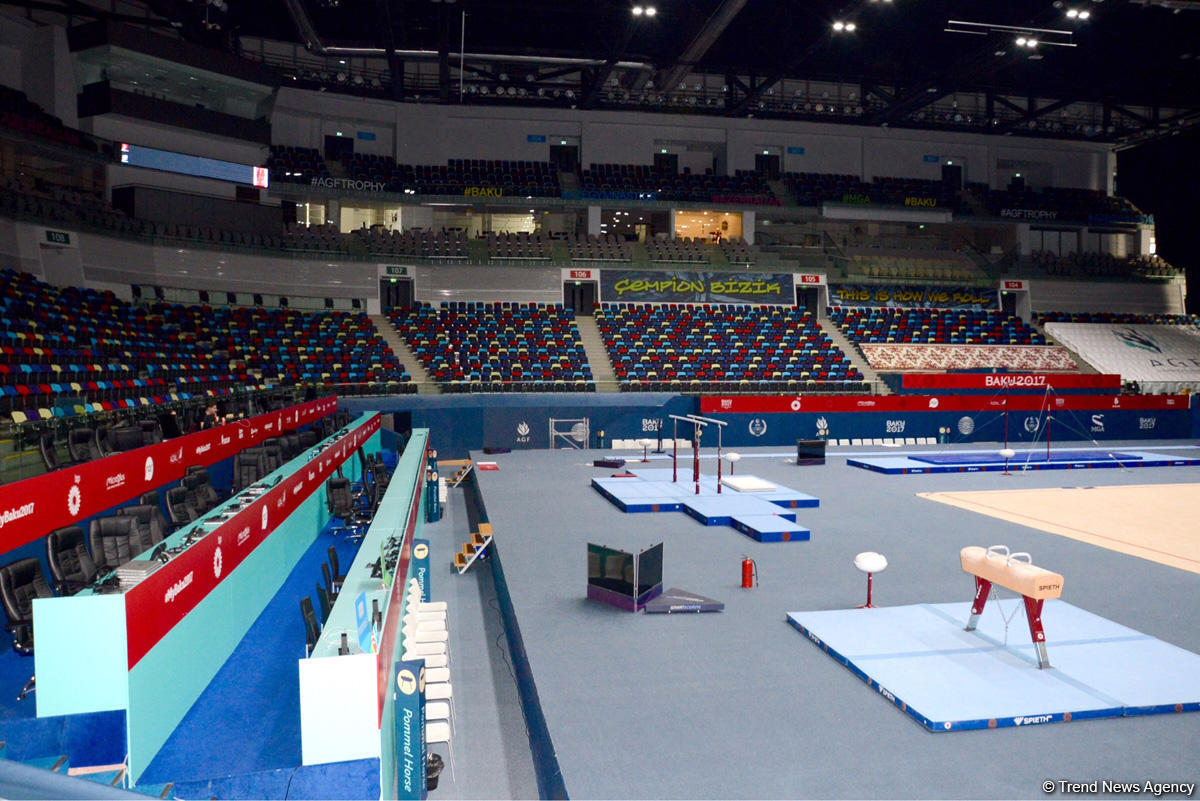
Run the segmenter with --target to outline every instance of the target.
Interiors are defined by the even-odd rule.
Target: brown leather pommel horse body
[[[1063,575],[1033,565],[1029,554],[1025,552],[1009,553],[1007,546],[998,545],[985,548],[978,546],[969,546],[962,549],[960,555],[962,569],[975,577],[976,590],[966,631],[974,631],[993,584],[1022,594],[1031,635],[1037,652],[1039,669],[1049,667],[1041,616],[1044,600],[1060,598],[1063,584]]]

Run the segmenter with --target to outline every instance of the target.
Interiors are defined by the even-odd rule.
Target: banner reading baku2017
[[[744,303],[792,305],[795,301],[791,274],[618,270],[602,269],[601,274],[601,301],[610,302]]]
[[[995,289],[979,289],[966,286],[928,287],[909,285],[851,285],[831,286],[830,305],[848,307],[895,307],[918,308],[969,309],[977,310],[997,308],[997,294]]]

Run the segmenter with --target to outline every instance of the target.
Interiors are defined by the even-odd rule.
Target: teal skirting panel
[[[135,782],[233,651],[329,519],[322,485],[315,491],[197,605],[135,665],[128,675],[128,731],[130,775]],[[359,479],[359,462],[352,451],[343,463],[343,473],[353,480]],[[307,461],[307,453],[280,469],[286,476]],[[365,444],[368,452],[379,449],[378,432]],[[355,422],[354,428],[370,418],[366,415]]]

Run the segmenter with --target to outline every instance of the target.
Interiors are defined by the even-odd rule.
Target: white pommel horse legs
[[[1031,635],[1037,652],[1039,669],[1050,667],[1047,654],[1041,616],[1044,600],[1060,598],[1063,584],[1063,576],[1033,565],[1030,555],[1025,552],[1009,553],[1008,546],[997,545],[986,548],[979,546],[969,546],[962,549],[960,555],[962,569],[975,577],[976,590],[966,631],[974,631],[993,584],[1006,588],[1022,595]]]

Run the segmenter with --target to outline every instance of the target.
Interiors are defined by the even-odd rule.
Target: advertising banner
[[[392,692],[395,703],[395,776],[396,786],[392,795],[386,797],[401,799],[426,799],[425,702],[425,667],[423,659],[396,662]]]
[[[748,303],[753,304],[780,304],[791,305],[795,301],[791,274],[622,270],[602,269],[601,274],[600,298],[606,302]]]
[[[7,552],[46,535],[50,531],[73,524],[138,497],[143,493],[182,478],[189,465],[211,466],[284,431],[304,425],[337,411],[337,398],[326,398],[287,408],[125,452],[6,485],[0,499],[0,552]]]
[[[897,285],[889,286],[845,284],[830,287],[830,306],[863,307],[931,308],[985,310],[998,308],[997,290],[992,289],[982,289],[965,286],[938,287],[911,285]]]
[[[708,396],[700,399],[701,414],[728,412],[741,413],[787,412],[878,412],[1003,410],[1007,404],[1008,410],[1035,411],[1047,406],[1042,395],[985,397],[964,395],[932,396],[895,395],[891,396],[852,396],[818,395],[797,397],[779,396]],[[1050,401],[1051,408],[1077,411],[1132,410],[1188,410],[1188,395],[1062,395],[1054,394]]]
[[[313,492],[322,491],[325,480],[381,427],[381,417],[374,415],[261,495],[246,507],[208,533],[125,593],[128,666],[130,670],[181,620],[213,590]]]
[[[901,411],[868,411],[860,413],[774,412],[716,415],[729,424],[723,430],[723,444],[729,448],[764,445],[794,447],[797,440],[822,439],[830,441],[845,440],[847,444],[871,444],[875,438],[914,446],[916,438],[928,439],[938,443],[997,443],[1004,441],[1019,442],[1129,440],[1156,440],[1187,437],[1191,431],[1191,412],[1186,409],[1113,409],[1099,410],[1039,409],[1027,410],[980,408],[956,410],[940,407],[936,409]]]
[[[1091,389],[1120,390],[1122,376],[1114,374],[979,373],[904,373],[902,377],[902,390],[907,391],[944,390],[1026,390],[1043,391],[1049,388],[1056,391]]]

